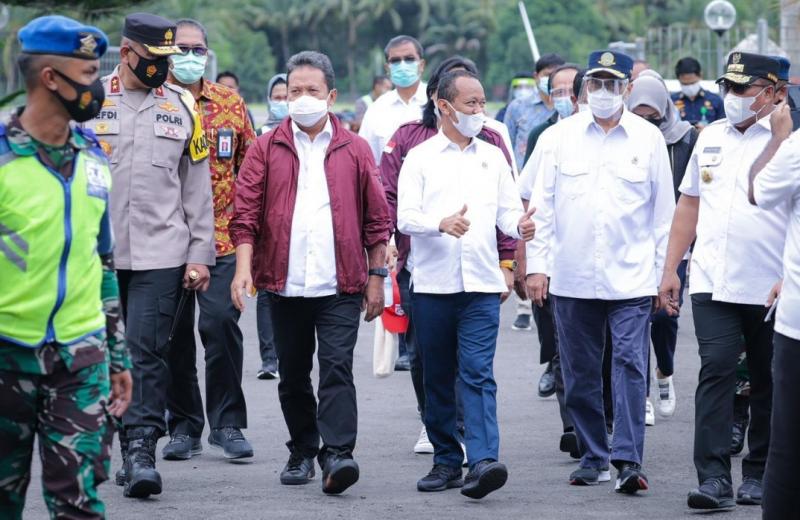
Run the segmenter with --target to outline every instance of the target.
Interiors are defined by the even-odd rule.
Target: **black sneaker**
[[[298,453],[293,452],[290,456],[288,461],[280,475],[280,482],[284,485],[301,485],[309,483],[315,477],[314,460],[312,457],[305,457]]]
[[[253,457],[253,450],[250,444],[245,438],[239,428],[231,427],[220,428],[212,429],[209,435],[208,440],[209,445],[218,449],[222,449],[226,459],[237,459]]]
[[[548,362],[546,369],[540,378],[538,385],[538,395],[542,398],[546,398],[555,394],[556,390],[556,383],[555,374],[552,367],[552,362]]]
[[[736,503],[742,505],[761,505],[762,501],[762,481],[752,477],[744,477],[741,485],[738,489]]]
[[[458,488],[462,487],[464,483],[462,477],[462,469],[458,467],[451,467],[441,464],[435,464],[430,472],[424,477],[417,482],[417,490],[423,492],[435,492],[442,491],[453,488]]]
[[[705,481],[696,489],[689,492],[688,497],[688,506],[693,509],[710,510],[715,510],[730,509],[735,507],[733,496],[732,484],[726,478],[713,478]]]
[[[471,468],[464,480],[464,484],[461,490],[461,494],[470,498],[479,499],[500,488],[506,483],[508,476],[507,468],[504,464],[490,459],[480,461]]]
[[[608,466],[602,469],[582,467],[570,474],[570,484],[577,486],[585,486],[596,485],[601,482],[608,482],[611,478]]]
[[[620,493],[633,494],[639,491],[645,491],[649,489],[649,484],[646,475],[643,473],[639,464],[625,462],[621,462],[616,466],[619,472],[615,487],[615,491]]]
[[[732,429],[731,445],[730,450],[730,455],[738,455],[743,451],[744,447],[746,434],[750,419],[749,412],[749,398],[736,395],[734,407],[734,421]]]
[[[567,431],[562,434],[559,448],[561,452],[569,453],[570,457],[574,459],[580,459],[581,455],[577,435],[574,431]]]
[[[394,367],[394,371],[410,371],[410,360],[408,355],[401,355],[396,361]]]
[[[519,314],[516,318],[512,325],[512,330],[531,330],[531,315],[527,314]]]
[[[339,494],[343,492],[358,481],[360,475],[359,466],[349,453],[330,453],[324,459],[322,478],[322,489],[325,494]]]
[[[186,434],[176,434],[170,437],[170,441],[166,444],[162,450],[162,458],[165,460],[175,461],[180,460],[187,460],[202,452],[202,446],[201,439],[190,436]]]
[[[272,362],[262,365],[262,367],[257,373],[257,378],[263,380],[273,380],[279,377],[277,366],[276,362]]]

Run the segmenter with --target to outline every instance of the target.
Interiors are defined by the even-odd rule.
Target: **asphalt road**
[[[383,380],[372,377],[372,324],[362,325],[355,357],[355,372],[360,412],[359,439],[355,454],[361,468],[361,480],[342,496],[323,496],[319,478],[305,487],[283,487],[277,477],[287,458],[287,430],[280,411],[275,381],[258,381],[255,376],[259,364],[253,299],[241,321],[245,336],[244,387],[249,409],[249,427],[245,432],[255,448],[255,457],[245,464],[230,463],[204,445],[204,454],[184,462],[157,461],[164,483],[163,493],[146,500],[127,499],[111,480],[100,487],[110,520],[205,519],[416,519],[433,517],[440,519],[521,519],[646,518],[650,520],[694,517],[686,506],[686,494],[696,480],[692,459],[693,401],[699,363],[689,304],[684,309],[676,358],[677,413],[670,419],[657,418],[656,426],[647,429],[644,468],[650,479],[651,491],[632,497],[613,492],[613,482],[587,488],[569,487],[567,477],[577,464],[557,450],[561,428],[555,398],[541,399],[536,396],[536,385],[543,368],[538,363],[538,343],[534,332],[515,332],[509,327],[514,317],[513,303],[504,305],[495,372],[498,385],[498,407],[501,432],[501,458],[509,467],[508,485],[481,501],[469,501],[455,490],[432,494],[417,493],[414,483],[430,469],[431,457],[411,452],[420,429],[409,373],[397,373]],[[39,463],[35,461],[25,518],[47,518],[41,494]],[[719,519],[760,519],[760,508],[740,506],[735,511],[720,514]],[[733,462],[735,486],[740,482],[741,457]],[[115,445],[112,472],[119,468],[121,458]]]

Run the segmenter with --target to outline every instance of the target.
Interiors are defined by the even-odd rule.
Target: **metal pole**
[[[762,55],[767,54],[768,40],[768,25],[767,20],[763,18],[759,18],[757,22],[757,31],[758,53]]]
[[[518,3],[520,13],[534,61],[535,62],[539,60],[540,54],[530,22],[524,2],[521,0]]]
[[[724,59],[723,42],[723,38],[724,32],[718,32],[717,45],[717,63],[718,77],[721,77],[724,73]]]

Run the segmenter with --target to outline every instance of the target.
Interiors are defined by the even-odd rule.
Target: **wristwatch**
[[[517,266],[517,262],[514,260],[501,260],[499,264],[501,268],[504,268],[513,271],[515,270]]]
[[[385,278],[389,275],[389,272],[387,268],[383,267],[384,268],[373,268],[368,271],[369,276],[379,276]]]

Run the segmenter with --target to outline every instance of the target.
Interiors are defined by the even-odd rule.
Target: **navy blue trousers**
[[[652,297],[613,301],[571,298],[552,295],[565,389],[566,407],[574,423],[576,433],[585,449],[581,463],[581,467],[606,468],[609,462],[625,461],[642,464],[645,430],[644,420],[647,360],[649,351],[648,328],[652,307]],[[613,444],[609,447],[603,403],[602,365],[607,326],[610,330],[612,339],[611,373],[614,404],[614,427]]]
[[[442,295],[413,293],[413,299],[417,345],[422,355],[424,368],[425,409],[424,420],[429,437],[434,447],[434,463],[460,468],[464,456],[459,441],[457,420],[456,383],[464,406],[464,438],[470,467],[484,459],[498,460],[499,432],[496,414],[496,383],[493,376],[493,363],[499,327],[500,302],[499,294],[461,293]]]

